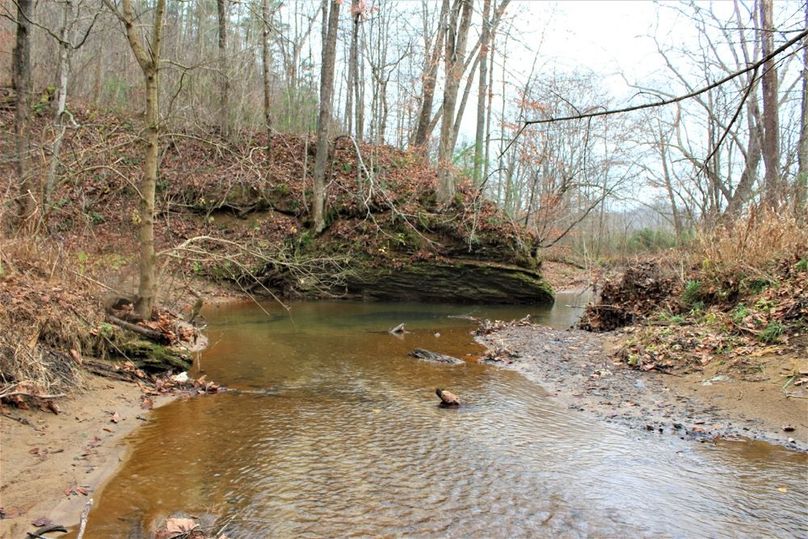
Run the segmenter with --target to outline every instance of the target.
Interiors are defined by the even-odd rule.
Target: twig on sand
[[[83,509],[80,519],[80,527],[77,535],[77,539],[83,539],[88,519],[89,513],[93,504],[93,499],[89,498]]]

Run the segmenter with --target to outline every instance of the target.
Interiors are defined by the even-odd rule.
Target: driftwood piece
[[[405,333],[405,323],[400,323],[400,324],[394,327],[389,330],[389,333],[395,335],[401,335]]]
[[[160,344],[170,344],[170,339],[165,334],[148,328],[127,322],[108,313],[107,318],[111,323],[129,331],[136,333]]]
[[[80,521],[80,527],[77,535],[77,539],[83,539],[86,529],[89,513],[93,504],[93,500],[91,497],[87,502],[81,514]]]
[[[426,361],[451,365],[460,365],[466,363],[462,360],[452,356],[441,354],[420,348],[417,348],[410,352],[410,356]]]
[[[131,382],[139,379],[133,372],[116,369],[115,365],[112,365],[105,362],[90,360],[86,360],[82,366],[90,373],[108,378]]]

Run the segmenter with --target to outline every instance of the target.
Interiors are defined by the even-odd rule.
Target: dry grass
[[[743,217],[732,222],[698,234],[692,247],[686,254],[694,266],[698,266],[706,277],[726,278],[731,277],[735,279],[750,278],[762,278],[772,280],[777,267],[784,259],[797,261],[808,257],[808,228],[799,224],[792,214],[779,214],[769,211],[753,210]]]
[[[71,272],[63,253],[58,249],[32,239],[4,240],[0,245],[0,324],[3,329],[0,335],[0,397],[55,395],[69,392],[82,385],[81,369],[79,365],[81,349],[88,345],[89,330],[96,324],[99,310],[91,292],[80,278]]]

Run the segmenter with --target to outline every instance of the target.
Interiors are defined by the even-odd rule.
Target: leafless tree
[[[218,46],[218,56],[220,83],[220,98],[219,127],[222,137],[226,139],[230,136],[229,120],[230,108],[230,79],[228,69],[227,44],[227,37],[228,33],[227,24],[227,20],[228,0],[217,0]]]
[[[140,199],[139,218],[139,240],[140,244],[138,297],[135,306],[137,313],[144,318],[150,318],[157,294],[155,245],[154,238],[155,191],[158,177],[159,159],[160,116],[159,111],[159,78],[166,0],[157,0],[153,14],[153,18],[148,43],[144,43],[140,27],[137,23],[140,17],[136,16],[130,0],[122,0],[120,9],[110,0],[103,0],[109,9],[114,13],[124,27],[130,47],[141,69],[146,90],[145,125],[145,149],[144,172],[138,191]]]
[[[451,171],[451,165],[453,150],[452,140],[455,120],[455,113],[458,91],[463,72],[468,34],[471,23],[472,7],[472,0],[458,0],[453,8],[449,18],[449,26],[445,40],[444,63],[444,71],[446,79],[443,100],[443,115],[441,126],[438,154],[438,178],[437,195],[438,203],[442,205],[448,204],[454,194],[454,178]]]
[[[313,215],[315,233],[320,233],[325,227],[324,213],[325,199],[325,179],[329,149],[329,127],[331,120],[332,102],[336,54],[337,29],[339,17],[340,0],[323,0],[323,48],[320,85],[320,100],[317,130],[317,145],[314,170]]]
[[[35,226],[34,220],[39,200],[40,188],[31,170],[29,163],[30,141],[30,102],[32,90],[31,59],[31,37],[34,0],[17,0],[16,27],[16,40],[13,52],[13,84],[16,91],[15,125],[16,147],[16,164],[19,186],[19,194],[17,200],[17,224],[20,229],[34,230]]]

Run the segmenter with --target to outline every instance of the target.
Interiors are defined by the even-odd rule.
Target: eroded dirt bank
[[[477,340],[490,349],[489,356],[498,358],[489,362],[516,370],[539,384],[561,403],[569,408],[591,414],[604,421],[624,424],[656,436],[671,435],[708,442],[718,439],[757,439],[782,445],[795,450],[808,451],[808,394],[803,390],[784,392],[781,371],[784,367],[782,358],[763,369],[763,375],[753,382],[707,371],[678,375],[644,372],[630,368],[608,354],[618,337],[575,330],[558,330],[522,322],[502,325],[481,333]],[[794,357],[791,362],[807,361]]]

